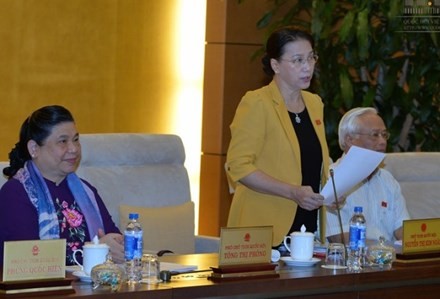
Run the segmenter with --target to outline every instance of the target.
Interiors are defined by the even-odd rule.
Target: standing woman
[[[108,244],[114,261],[123,262],[123,238],[113,221],[96,189],[87,182],[79,178],[75,173],[81,158],[81,148],[78,131],[71,113],[65,108],[61,106],[46,106],[35,111],[26,119],[22,125],[18,142],[9,154],[10,166],[3,169],[3,173],[9,178],[0,190],[0,265],[3,259],[4,241],[21,240],[52,239],[66,238],[66,265],[74,264],[72,254],[75,249],[81,249],[84,243],[98,236],[101,243]]]
[[[329,155],[325,135],[322,100],[318,95],[305,91],[310,85],[318,57],[313,48],[314,42],[310,34],[294,28],[288,27],[274,32],[269,38],[266,45],[266,53],[262,60],[264,72],[274,77],[270,84],[257,90],[247,92],[239,104],[233,121],[230,127],[232,136],[227,155],[227,174],[235,189],[235,193],[230,210],[228,222],[228,227],[261,226],[273,226],[273,247],[282,244],[284,236],[294,231],[299,231],[303,223],[309,232],[315,233],[318,229],[318,210],[323,204],[323,197],[319,194],[320,186],[324,185],[328,171]],[[322,232],[325,221],[320,221],[321,239],[326,235]]]

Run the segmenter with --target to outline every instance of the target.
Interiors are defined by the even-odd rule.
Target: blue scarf
[[[60,239],[60,232],[59,223],[52,197],[44,179],[31,159],[25,163],[24,167],[20,169],[14,177],[20,181],[28,195],[30,200],[37,210],[38,214],[39,228],[39,233],[40,239]],[[101,216],[99,210],[93,191],[74,173],[70,173],[67,177],[68,186],[86,221],[91,240],[98,234],[98,228],[104,229]]]

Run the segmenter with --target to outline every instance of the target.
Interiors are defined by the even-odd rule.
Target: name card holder
[[[402,247],[401,252],[396,252],[396,263],[405,264],[416,264],[425,263],[440,262],[440,218],[434,218],[430,219],[423,219],[405,220],[403,223],[403,230]]]
[[[12,295],[15,294],[25,294],[30,296],[32,293],[45,294],[66,294],[75,293],[71,284],[73,280],[65,277],[66,243],[65,239],[57,240],[40,240],[18,241],[10,241],[4,242],[4,260],[2,275],[2,280],[0,283],[0,294]]]
[[[272,240],[273,230],[272,226],[263,226],[259,227],[222,228],[221,229],[220,240],[219,267],[211,267],[213,272],[209,278],[214,281],[221,281],[243,279],[249,279],[275,277],[280,277],[275,269],[278,264],[271,263]]]
[[[60,295],[76,293],[72,286],[73,279],[65,278],[60,278],[58,279],[43,279],[39,280],[19,281],[0,282],[0,295],[5,295],[26,294],[30,295],[34,293],[38,293],[39,295],[48,294],[55,294]]]

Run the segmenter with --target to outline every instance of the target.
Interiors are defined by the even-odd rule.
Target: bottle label
[[[128,260],[132,260],[134,257],[134,251],[135,245],[137,242],[137,241],[134,235],[130,235],[126,234],[124,238],[124,247],[125,259]]]
[[[134,257],[140,259],[142,258],[143,250],[143,233],[144,232],[140,231],[136,233],[136,242],[134,246],[135,246],[134,251]]]
[[[349,246],[351,250],[356,250],[360,248],[364,248],[366,245],[366,226],[364,225],[357,225],[359,226],[354,225],[350,225],[349,234]]]
[[[349,246],[351,250],[356,250],[358,249],[359,231],[358,227],[354,225],[350,225],[349,232]]]
[[[358,243],[358,247],[362,248],[366,247],[366,226],[362,225],[358,227],[359,235]]]
[[[124,237],[124,249],[125,259],[127,260],[131,260],[135,258],[139,259],[142,257],[143,241],[143,235],[142,230],[138,232],[125,234]]]

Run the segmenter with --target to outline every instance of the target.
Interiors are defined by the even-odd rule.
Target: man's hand
[[[345,196],[341,196],[340,198],[339,196],[337,203],[335,202],[337,201],[335,201],[329,205],[327,206],[330,207],[332,209],[336,210],[339,206],[339,210],[340,208],[341,210],[344,205],[346,200],[346,197]]]

